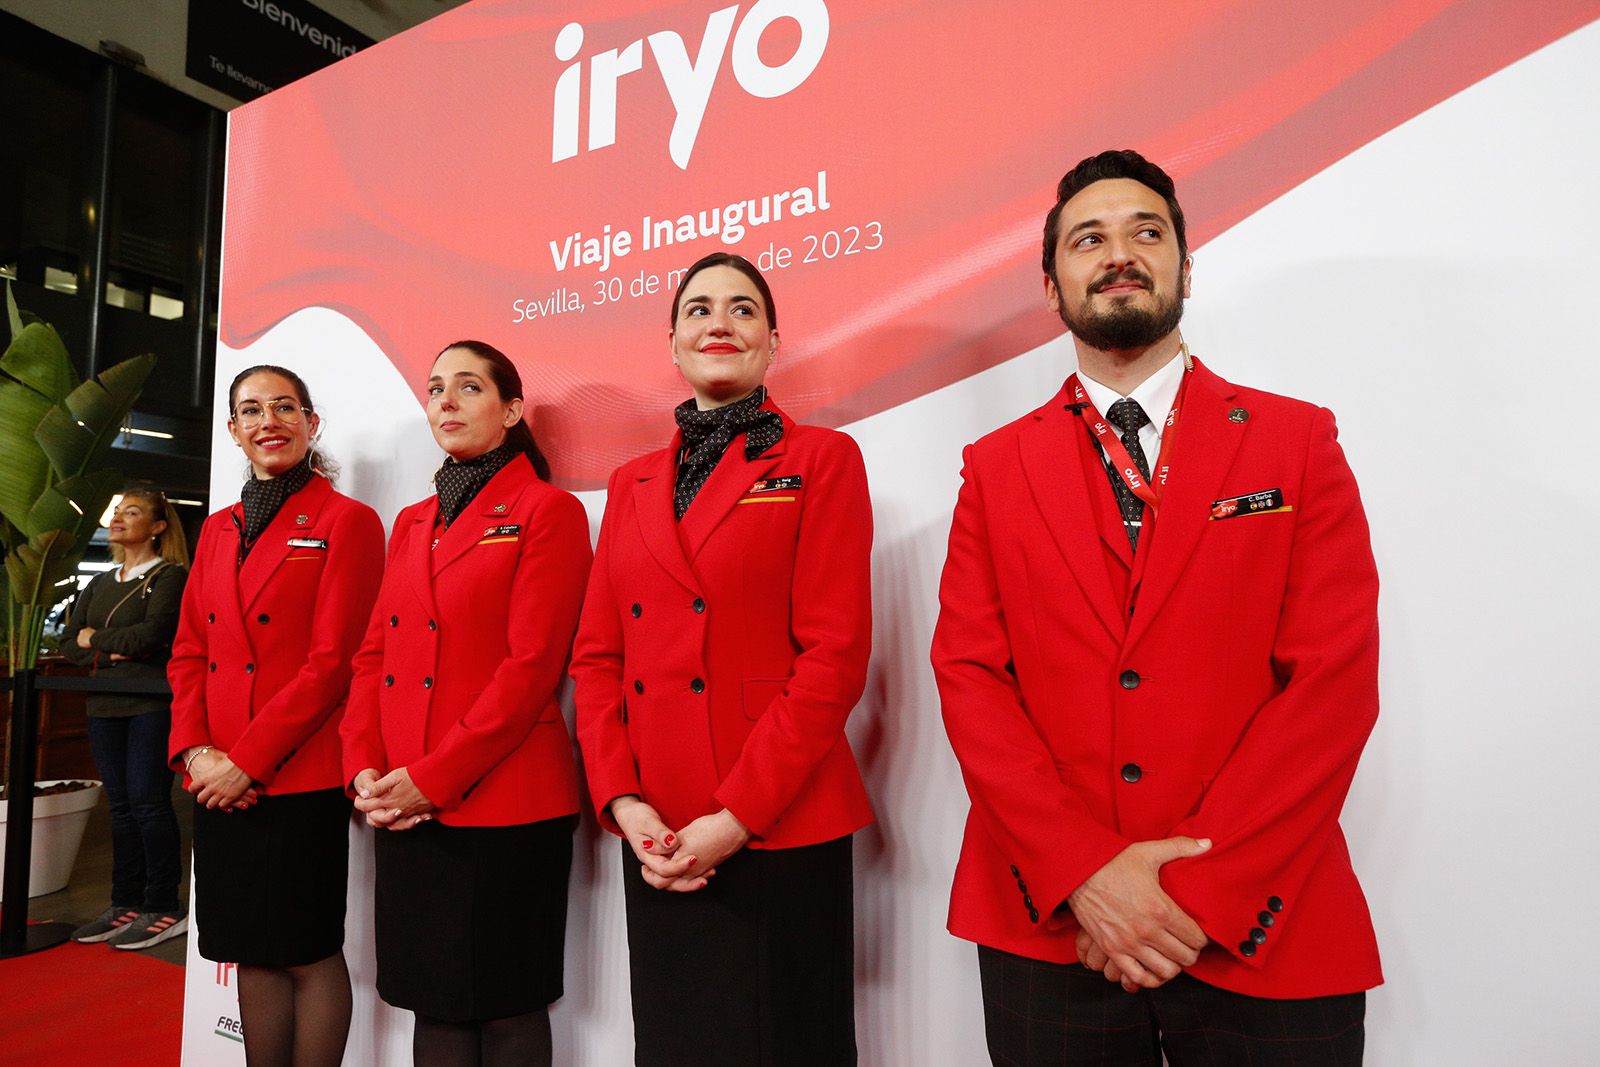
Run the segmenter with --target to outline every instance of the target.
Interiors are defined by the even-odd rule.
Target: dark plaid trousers
[[[1162,1067],[1163,1054],[1171,1067],[1290,1067],[1357,1067],[1363,1062],[1365,993],[1287,1000],[1264,999],[1225,991],[1182,974],[1158,988],[1130,994],[1084,966],[1038,961],[979,945],[978,949],[988,1049],[998,1067],[1064,1067],[1069,1064],[1108,1067]]]

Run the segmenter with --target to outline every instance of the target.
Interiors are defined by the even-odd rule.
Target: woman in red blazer
[[[637,1063],[682,1063],[687,1039],[695,1061],[713,1064],[854,1063],[851,837],[873,817],[845,732],[845,720],[863,692],[870,650],[870,506],[860,450],[844,433],[794,424],[767,396],[762,381],[779,344],[772,296],[760,273],[742,257],[719,252],[692,265],[674,297],[670,341],[674,360],[695,396],[675,410],[679,431],[668,448],[628,463],[614,473],[572,664],[580,734],[590,790],[603,825],[627,839],[623,847]]]
[[[257,366],[240,373],[229,386],[229,432],[251,465],[240,503],[209,516],[201,530],[167,673],[174,693],[169,753],[196,799],[194,830],[195,913],[203,957],[239,964],[239,1002],[250,1063],[338,1064],[342,1059],[352,1003],[343,946],[350,804],[342,789],[338,729],[355,651],[377,590],[383,533],[374,510],[334,491],[313,445],[320,424],[302,378],[280,367]]]
[[[523,419],[522,384],[507,356],[482,342],[461,341],[446,348],[435,361],[427,386],[429,422],[447,458],[434,479],[439,493],[400,512],[390,538],[387,570],[356,667],[350,710],[344,721],[345,774],[376,833],[377,992],[390,1004],[415,1011],[414,1058],[425,1064],[551,1063],[548,1004],[561,995],[567,884],[578,799],[573,751],[557,698],[591,563],[587,517],[578,499],[547,484],[547,468]]]

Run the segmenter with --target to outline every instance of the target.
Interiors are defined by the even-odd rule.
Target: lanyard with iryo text
[[[1095,418],[1086,421],[1096,441],[1106,453],[1114,470],[1132,492],[1140,498],[1154,513],[1158,513],[1161,496],[1166,485],[1177,421],[1193,362],[1185,345],[1182,352],[1185,369],[1178,392],[1164,422],[1159,453],[1151,478],[1148,483],[1116,433],[1094,406],[1075,373],[1068,380],[1075,402],[1070,406],[1081,418],[1085,408],[1095,412]]]

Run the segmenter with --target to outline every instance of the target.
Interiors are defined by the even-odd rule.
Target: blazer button
[[[634,682],[634,689],[637,694],[642,695],[645,689],[644,684],[641,680],[636,679]]]
[[[1120,774],[1122,779],[1129,784],[1133,784],[1139,782],[1142,777],[1142,768],[1135,763],[1127,763],[1121,769]]]
[[[703,614],[706,609],[705,601],[701,598],[697,597],[693,602],[692,606],[695,613],[698,614]]]
[[[1267,939],[1267,935],[1265,931],[1259,927],[1253,927],[1249,933],[1250,940],[1258,945],[1264,944]]]
[[[690,686],[691,690],[696,694],[701,694],[705,691],[706,685],[704,681],[697,677],[691,681]]]
[[[1257,953],[1257,945],[1252,941],[1247,940],[1240,943],[1238,947],[1241,955],[1247,958],[1252,957]]]
[[[260,613],[257,618],[257,622],[264,625],[270,623],[270,616],[265,613]]]
[[[1270,927],[1274,925],[1275,921],[1274,915],[1268,911],[1262,911],[1257,916],[1259,925],[1263,927]]]
[[[1267,906],[1269,910],[1275,913],[1280,912],[1284,909],[1284,903],[1280,897],[1274,895],[1269,897],[1267,901]]]
[[[209,623],[214,623],[216,618],[215,613],[208,613],[207,619]]]
[[[1018,889],[1025,895],[1027,894],[1027,887],[1025,882],[1020,876],[1017,880]]]
[[[1030,896],[1025,893],[1023,899],[1025,906],[1030,913],[1036,913],[1036,908]]]
[[[215,672],[217,668],[217,664],[214,662],[209,662],[209,672]]]
[[[632,617],[637,618],[641,617],[642,613],[642,606],[638,603],[633,603],[631,607],[631,613]]]
[[[437,624],[435,620],[430,619],[428,622],[428,629],[431,631],[436,631],[438,628]]]
[[[1010,871],[1013,877],[1020,878],[1020,869],[1013,863],[1010,867]]]
[[[423,683],[424,688],[431,688],[433,684],[434,680],[429,676],[423,679]]]
[[[1132,690],[1138,688],[1141,682],[1141,677],[1136,671],[1129,669],[1122,672],[1119,679],[1121,686],[1127,690]]]
[[[252,663],[247,663],[244,669],[247,674],[253,674],[255,670],[255,665]]]
[[[384,682],[385,686],[393,686],[395,680],[393,675],[391,674],[385,676]]]
[[[397,615],[392,615],[390,618],[389,623],[392,628],[398,626],[399,621]]]
[[[1035,924],[1039,923],[1040,915],[1036,908],[1029,910],[1028,914],[1031,922]]]

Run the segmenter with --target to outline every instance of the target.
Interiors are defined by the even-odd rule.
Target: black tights
[[[350,1026],[352,1004],[349,974],[341,951],[311,964],[281,968],[242,965],[238,968],[240,1013],[245,1035],[246,1062],[251,1067],[340,1067]]]
[[[553,1043],[547,1007],[520,1015],[485,1021],[453,1022],[417,1015],[414,1023],[413,1062],[417,1067],[547,1067],[553,1062]]]

